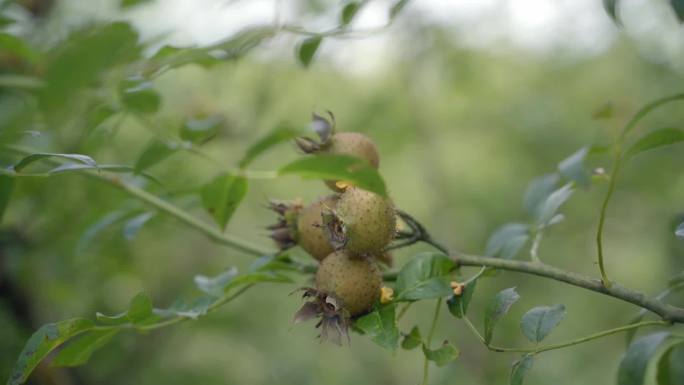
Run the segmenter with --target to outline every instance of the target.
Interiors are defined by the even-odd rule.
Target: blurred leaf
[[[197,144],[204,143],[215,136],[219,130],[225,123],[225,118],[220,114],[215,114],[208,117],[200,119],[201,118],[193,118],[187,119],[181,127],[180,134],[181,139]]]
[[[112,116],[119,112],[119,111],[106,104],[99,104],[90,110],[89,110],[85,118],[86,123],[88,131],[91,131],[99,126]]]
[[[375,342],[382,347],[394,351],[398,345],[400,333],[396,326],[395,313],[395,305],[391,304],[380,307],[367,315],[361,317],[355,321],[355,326],[360,329]]]
[[[603,4],[604,8],[607,13],[613,20],[617,25],[621,25],[621,21],[619,16],[617,12],[618,0],[603,0]]]
[[[297,48],[297,57],[300,62],[304,67],[308,67],[312,61],[322,41],[322,37],[318,36],[312,36],[314,37],[307,38],[300,43]]]
[[[460,296],[453,295],[453,296],[449,298],[447,302],[448,308],[451,314],[458,318],[461,318],[466,315],[469,304],[476,287],[477,280],[476,279],[467,283],[464,287],[463,291]]]
[[[644,336],[634,341],[629,347],[622,359],[619,366],[617,378],[618,385],[643,385],[648,365],[653,356],[659,348],[670,335],[668,332],[659,332]]]
[[[79,154],[71,154],[49,153],[36,153],[25,157],[21,159],[18,163],[13,166],[14,171],[18,172],[30,164],[36,161],[47,158],[62,158],[76,161],[90,166],[97,167],[97,163],[90,157],[85,155]]]
[[[514,288],[508,288],[498,293],[490,303],[485,312],[484,327],[485,325],[485,344],[489,345],[492,339],[494,329],[498,321],[508,312],[510,308],[520,297]]]
[[[132,7],[152,2],[152,0],[120,0],[120,7],[125,9],[126,8]]]
[[[485,251],[486,256],[496,257],[506,259],[511,259],[516,256],[519,251],[529,238],[529,226],[524,224],[516,223],[510,223],[501,226],[492,234],[488,240]]]
[[[227,293],[233,289],[243,285],[262,283],[289,283],[294,282],[290,278],[283,274],[271,271],[255,271],[240,275],[239,275],[225,284],[224,288],[224,292]]]
[[[670,4],[677,17],[677,18],[680,23],[684,23],[684,1],[682,0],[670,0]]]
[[[134,167],[135,173],[139,174],[145,170],[164,160],[177,151],[177,148],[174,147],[157,139],[152,139],[143,150],[136,162]]]
[[[611,102],[607,102],[593,112],[592,117],[592,118],[597,120],[608,119],[612,117],[614,112],[614,110],[613,106]]]
[[[159,315],[162,319],[166,318],[181,317],[196,320],[200,317],[206,315],[209,309],[220,299],[214,296],[201,296],[189,302],[183,301],[176,301],[170,309],[155,309],[155,314]]]
[[[574,191],[570,182],[550,194],[540,207],[539,215],[537,219],[538,226],[548,226],[551,220],[560,208],[570,197]]]
[[[408,350],[414,349],[422,344],[422,338],[419,330],[417,326],[414,326],[411,330],[409,334],[405,335],[402,341],[401,346],[403,349]]]
[[[279,170],[280,175],[296,174],[304,178],[309,178],[329,180],[342,180],[350,183],[360,188],[377,194],[386,197],[387,193],[385,184],[382,178],[376,169],[371,166],[368,162],[362,159],[354,157],[342,155],[325,155],[308,156],[298,159],[286,165]]]
[[[626,150],[624,157],[626,159],[630,158],[642,152],[684,141],[684,131],[674,128],[666,128],[653,131],[643,136]]]
[[[684,385],[684,343],[680,342],[667,349],[658,362],[657,379],[657,385]]]
[[[0,74],[0,88],[8,88],[31,89],[37,89],[43,87],[44,85],[43,81],[38,78],[31,76],[20,75],[14,74]]]
[[[224,229],[232,216],[244,198],[247,192],[248,186],[246,178],[229,174],[222,174],[203,187],[201,191],[201,198],[203,206],[212,216],[221,229]]]
[[[131,301],[127,313],[127,317],[131,322],[135,324],[140,323],[146,320],[152,315],[153,308],[152,303],[149,297],[145,293],[141,292],[134,297]]]
[[[455,263],[447,256],[439,253],[425,252],[414,257],[401,268],[398,275],[395,288],[397,301],[408,301],[449,296],[452,292],[450,285],[449,274],[455,267]]]
[[[433,361],[439,367],[443,366],[453,361],[458,358],[460,354],[459,350],[450,343],[448,341],[444,341],[441,347],[435,350],[432,350],[423,345],[422,349],[425,356],[429,361]]]
[[[353,1],[346,4],[343,9],[340,16],[340,21],[341,25],[345,26],[349,24],[353,19],[357,13],[360,8],[361,3],[357,1]]]
[[[239,168],[245,168],[255,160],[259,156],[264,153],[272,147],[278,144],[295,138],[299,133],[297,130],[288,126],[284,126],[275,129],[252,145],[248,149],[239,164]]]
[[[684,237],[684,222],[680,223],[675,231],[675,235],[679,237]]]
[[[135,113],[144,114],[151,114],[157,112],[161,104],[161,97],[153,87],[153,83],[139,78],[133,78],[122,81],[119,86],[120,98],[122,103],[125,108]]]
[[[585,187],[589,185],[591,180],[589,174],[584,166],[584,160],[589,151],[589,147],[583,147],[559,163],[558,168],[561,175],[567,180],[574,181],[579,185]]]
[[[551,193],[557,188],[560,178],[557,173],[551,173],[535,178],[528,186],[523,199],[524,206],[528,213],[534,218],[538,218],[542,205]]]
[[[4,32],[0,32],[0,52],[2,52],[4,56],[12,57],[12,59],[19,59],[28,63],[32,64],[39,60],[39,54],[31,47],[27,44],[25,40],[13,35]]]
[[[510,385],[522,385],[524,377],[528,371],[532,368],[533,364],[533,360],[534,356],[531,354],[526,354],[521,357],[521,359],[513,363],[511,371],[510,380]]]
[[[75,249],[77,254],[82,254],[91,244],[96,237],[104,230],[110,226],[122,220],[131,214],[128,210],[116,210],[105,215],[87,228],[78,241]]]
[[[216,297],[220,297],[224,294],[226,285],[237,276],[238,272],[237,267],[232,267],[215,277],[209,277],[201,275],[196,275],[194,279],[196,286],[202,291],[208,294]]]
[[[561,304],[557,304],[550,307],[546,306],[536,307],[524,314],[521,321],[521,328],[524,335],[532,342],[538,343],[542,341],[560,322],[564,318],[566,313],[565,306]]]
[[[250,272],[261,271],[277,271],[281,270],[290,271],[300,271],[297,267],[287,261],[291,258],[286,254],[281,254],[279,255],[271,255],[263,256],[258,258],[250,265],[249,270]]]
[[[94,324],[91,320],[80,318],[75,318],[54,323],[44,325],[32,335],[23,348],[7,382],[7,385],[18,385],[26,381],[28,377],[33,370],[50,352],[71,338],[76,336],[92,328]]]
[[[152,211],[148,211],[138,215],[127,221],[124,225],[122,231],[124,236],[128,241],[132,241],[135,237],[144,224],[156,215],[156,212]]]
[[[9,203],[14,185],[14,179],[8,176],[4,175],[0,175],[0,223],[1,223],[5,211],[9,204]]]
[[[102,347],[110,341],[120,330],[92,330],[87,332],[76,340],[61,350],[52,361],[51,366],[56,367],[73,367],[86,364],[94,352]]]
[[[409,0],[397,0],[391,7],[389,13],[389,19],[391,20],[395,18],[404,8],[409,2]]]

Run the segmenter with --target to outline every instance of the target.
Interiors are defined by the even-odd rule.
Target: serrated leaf
[[[205,143],[216,135],[221,127],[225,124],[225,118],[220,114],[216,114],[203,118],[190,118],[185,120],[180,130],[180,136],[182,140],[191,142],[197,144]]]
[[[524,377],[528,371],[532,368],[533,364],[533,360],[534,356],[531,354],[526,354],[521,357],[521,359],[513,363],[511,370],[510,381],[510,385],[522,385]]]
[[[221,229],[224,229],[232,216],[246,195],[248,187],[248,183],[245,177],[228,174],[222,174],[203,187],[201,191],[201,198],[203,206],[212,216]]]
[[[202,291],[208,294],[216,297],[220,297],[224,294],[226,285],[237,276],[238,272],[237,267],[232,267],[224,272],[214,277],[209,277],[201,275],[197,275],[194,277],[194,281],[197,287]]]
[[[400,333],[396,326],[395,313],[395,304],[383,306],[366,315],[361,317],[355,321],[355,326],[361,330],[375,342],[382,347],[393,351],[397,349]]]
[[[244,168],[251,164],[256,158],[264,153],[272,147],[280,143],[288,141],[296,137],[300,133],[295,129],[288,126],[282,126],[274,130],[249,147],[239,164],[240,168]]]
[[[646,375],[647,368],[653,356],[670,335],[668,332],[660,332],[648,335],[635,340],[629,347],[622,359],[619,366],[617,380],[617,385],[642,385]]]
[[[396,283],[396,301],[410,301],[448,296],[453,293],[450,284],[449,273],[454,269],[455,264],[450,258],[443,254],[438,253],[426,252],[417,255],[404,265],[399,272]]]
[[[501,226],[492,234],[488,240],[485,250],[485,255],[506,259],[511,259],[515,257],[525,243],[529,238],[529,226],[525,224],[515,223],[510,223]]]
[[[684,239],[684,222],[680,223],[682,224],[679,224],[675,231],[675,235],[679,237],[683,237]]]
[[[149,212],[145,212],[141,214],[135,216],[127,221],[124,225],[122,231],[123,235],[126,240],[131,241],[135,238],[142,227],[151,219],[156,215],[156,212],[151,211]]]
[[[389,19],[391,20],[395,18],[404,8],[409,2],[409,0],[397,0],[391,7],[389,11]]]
[[[438,349],[432,350],[423,345],[422,349],[425,356],[428,360],[434,362],[439,367],[443,366],[453,361],[458,358],[460,354],[459,350],[450,343],[448,341],[444,341],[442,345]]]
[[[461,318],[466,315],[469,304],[471,300],[476,287],[477,280],[472,280],[465,285],[462,292],[460,296],[452,295],[447,301],[447,305],[449,310],[451,314],[458,318]]]
[[[153,85],[151,82],[137,78],[123,80],[119,86],[120,98],[123,105],[126,109],[132,112],[142,114],[151,114],[157,112],[161,104],[161,97],[158,92],[154,90]]]
[[[667,349],[658,362],[657,379],[657,385],[684,385],[684,343],[680,342]]]
[[[520,297],[514,288],[508,288],[498,293],[490,303],[485,312],[484,324],[485,332],[484,338],[487,345],[491,342],[493,335],[494,329],[497,323],[510,309],[510,308]]]
[[[670,4],[677,18],[680,23],[684,23],[684,1],[682,0],[670,0]]]
[[[349,24],[353,19],[357,13],[360,8],[361,3],[357,1],[353,1],[348,3],[344,6],[342,11],[340,15],[340,21],[341,25],[345,26]]]
[[[1,223],[5,211],[9,204],[14,185],[14,179],[8,176],[4,175],[0,175],[0,223]]]
[[[311,63],[322,41],[322,37],[318,36],[314,36],[304,40],[298,45],[297,50],[297,57],[299,61],[304,67],[308,67]]]
[[[51,363],[52,367],[72,367],[82,365],[88,362],[93,353],[109,342],[120,330],[95,330],[89,331],[61,350],[59,352]]]
[[[567,180],[573,181],[581,186],[588,186],[591,180],[589,174],[584,166],[584,160],[589,151],[589,147],[583,147],[559,163],[558,168],[561,175]]]
[[[422,338],[419,330],[417,326],[414,326],[411,330],[409,334],[405,335],[401,343],[401,347],[406,350],[410,350],[422,345]]]
[[[152,139],[147,145],[138,158],[135,164],[134,169],[136,173],[140,173],[167,158],[177,151],[175,147],[156,139]]]
[[[642,137],[628,148],[624,156],[625,159],[630,158],[640,153],[665,146],[678,143],[684,141],[684,131],[674,128],[663,128],[650,132]]]
[[[546,199],[541,206],[537,220],[538,225],[544,227],[549,225],[549,223],[563,204],[570,198],[574,191],[571,183],[568,183],[550,194]]]
[[[287,175],[294,174],[306,178],[329,180],[342,180],[360,188],[377,194],[386,197],[387,193],[385,183],[378,171],[374,168],[366,161],[359,158],[343,155],[332,155],[324,154],[301,158],[294,161],[283,167],[279,171],[279,175]]]
[[[606,12],[617,25],[621,25],[621,21],[619,16],[618,13],[617,6],[618,8],[618,0],[603,0],[603,5]]]
[[[566,313],[565,306],[561,304],[557,304],[550,307],[546,306],[536,307],[524,314],[521,321],[521,329],[524,335],[532,342],[538,343],[542,341],[560,322],[564,318]]]
[[[44,325],[31,336],[25,345],[13,369],[7,382],[7,385],[18,385],[24,383],[30,374],[39,363],[53,350],[71,338],[76,336],[93,328],[94,324],[91,320],[80,318],[76,318]]]
[[[534,218],[538,218],[541,207],[548,197],[558,186],[560,179],[559,173],[551,173],[535,178],[528,186],[524,195],[523,202],[526,211]]]
[[[48,158],[60,158],[67,159],[79,162],[85,164],[89,166],[97,167],[97,163],[90,157],[85,155],[79,154],[48,153],[36,153],[27,156],[21,159],[18,163],[13,166],[14,171],[19,172],[30,164],[37,161]]]

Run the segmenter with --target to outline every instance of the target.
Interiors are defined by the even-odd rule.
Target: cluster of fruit
[[[321,337],[326,338],[330,328],[339,335],[345,335],[351,319],[369,312],[381,298],[382,278],[378,262],[391,265],[391,255],[385,250],[396,234],[396,219],[395,210],[390,200],[374,193],[357,188],[345,181],[326,181],[326,185],[336,192],[304,207],[301,202],[272,202],[270,207],[279,214],[278,222],[270,228],[271,236],[282,250],[298,245],[319,262],[315,280],[315,288],[304,288],[304,297],[310,300],[295,314],[295,323],[320,317]],[[297,146],[306,153],[345,155],[363,159],[376,168],[380,165],[377,149],[371,138],[359,133],[335,133],[334,118],[330,121],[314,115],[314,128],[321,139],[297,138]]]

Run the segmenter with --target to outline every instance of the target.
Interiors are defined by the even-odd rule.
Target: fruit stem
[[[441,308],[442,301],[438,298],[436,305],[431,325],[425,344],[425,348],[429,350],[434,334],[438,318]],[[429,361],[426,356],[424,360],[423,371],[423,376],[422,385],[428,385],[429,381]]]

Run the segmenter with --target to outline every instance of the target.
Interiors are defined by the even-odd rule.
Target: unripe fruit
[[[362,134],[354,132],[342,132],[333,135],[327,144],[322,147],[321,153],[340,155],[348,155],[366,160],[372,166],[377,169],[379,166],[379,155],[376,146],[372,140],[366,136]],[[344,191],[344,188],[338,185],[338,181],[330,180],[326,180],[326,185],[333,190],[339,192]]]
[[[297,219],[297,240],[299,245],[307,252],[316,259],[320,261],[335,250],[328,240],[322,225],[322,215],[323,211],[334,211],[339,198],[336,194],[330,196],[324,197],[301,210]]]
[[[336,251],[325,258],[320,265],[316,275],[316,289],[331,296],[342,303],[339,305],[353,317],[363,314],[371,310],[379,297],[382,284],[382,277],[377,266],[371,259],[355,257],[344,251]]]
[[[396,232],[396,220],[394,207],[389,200],[371,192],[352,187],[347,189],[339,198],[333,218],[326,223],[326,234],[331,243],[337,250],[342,248],[354,255],[380,255],[393,238]]]

